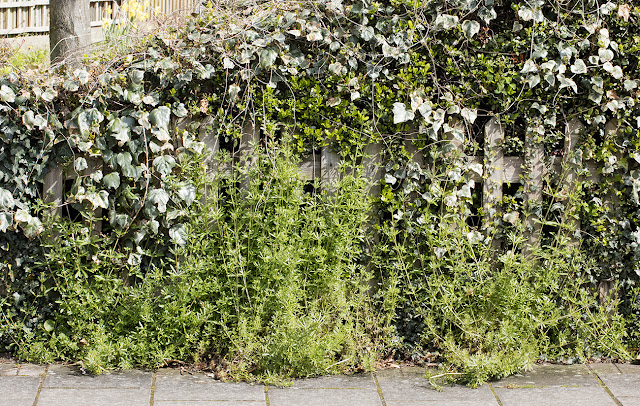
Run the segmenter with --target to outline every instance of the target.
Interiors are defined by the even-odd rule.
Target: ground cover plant
[[[224,377],[269,379],[371,368],[380,357],[434,354],[450,368],[448,373],[472,385],[514,372],[541,357],[554,360],[597,356],[626,358],[638,342],[637,280],[640,249],[638,91],[639,8],[624,2],[566,1],[461,1],[346,1],[246,4],[211,3],[174,33],[146,37],[132,52],[107,64],[101,61],[77,70],[24,78],[13,72],[0,78],[0,131],[1,135],[0,226],[3,252],[0,341],[23,358],[36,361],[75,360],[94,373],[113,367],[159,366],[175,360],[205,363]],[[505,216],[483,213],[477,202],[482,189],[473,174],[489,175],[463,156],[483,154],[483,123],[495,116],[506,129],[505,151],[522,155],[530,145],[543,146],[547,169],[541,203],[525,204],[520,187],[493,209]],[[296,173],[296,161],[328,146],[344,159],[338,185],[305,184]],[[570,191],[553,174],[552,158],[564,155],[565,122],[578,118],[585,126],[579,146],[568,157],[583,176]],[[65,167],[69,176],[62,202],[51,202],[42,188],[45,175],[55,166]],[[372,186],[362,162],[368,162],[367,144],[383,145],[381,180]],[[260,132],[252,155],[238,158],[238,142],[249,124]],[[617,297],[599,299],[596,288],[602,280],[616,280]],[[213,135],[227,152],[208,157],[204,141]],[[530,245],[530,224],[522,220],[533,216],[542,227],[541,239]],[[595,163],[600,181],[590,179],[588,160]],[[614,131],[605,125],[615,119]]]

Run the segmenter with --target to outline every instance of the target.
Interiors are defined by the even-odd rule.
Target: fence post
[[[527,131],[525,141],[525,155],[524,159],[526,172],[524,179],[524,193],[526,215],[525,224],[525,231],[528,236],[528,244],[523,251],[526,257],[530,254],[532,248],[539,244],[541,229],[540,217],[542,198],[544,163],[544,147],[538,135],[531,131]]]
[[[497,117],[493,117],[484,127],[485,136],[484,139],[484,168],[483,199],[484,227],[491,234],[494,228],[494,223],[498,217],[498,206],[502,198],[503,170],[503,152],[501,146],[502,141],[504,137],[504,131],[502,125]],[[494,240],[492,245],[497,248],[499,241]]]

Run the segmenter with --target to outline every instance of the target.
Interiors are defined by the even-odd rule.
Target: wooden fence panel
[[[27,34],[46,34],[49,30],[49,0],[0,0],[0,35],[13,36]],[[199,3],[195,0],[148,0],[147,10],[152,16],[156,10],[161,14],[166,15],[193,10]],[[90,0],[91,25],[98,28],[102,23],[103,19],[112,18],[122,2],[121,0]],[[112,13],[107,12],[112,9]],[[145,0],[137,0],[143,2]]]
[[[544,179],[548,173],[557,180],[560,190],[556,197],[565,204],[563,221],[570,232],[566,235],[571,243],[578,243],[576,230],[580,230],[580,222],[575,212],[570,206],[575,203],[568,198],[574,190],[582,168],[590,170],[589,178],[597,181],[601,177],[596,162],[582,162],[580,153],[577,148],[584,126],[579,120],[571,120],[566,126],[564,151],[561,158],[545,160],[543,144],[532,134],[526,135],[524,157],[514,156],[504,156],[502,149],[504,130],[498,119],[493,118],[484,126],[485,142],[485,156],[461,156],[469,164],[483,164],[483,176],[477,175],[471,177],[477,182],[482,182],[483,227],[490,233],[493,222],[501,218],[500,208],[504,183],[523,183],[525,211],[528,215],[524,220],[529,231],[528,245],[533,246],[539,244],[541,231],[541,218],[533,212],[534,207],[540,209],[543,203],[545,186]],[[301,160],[299,164],[301,178],[309,181],[316,180],[320,182],[321,187],[330,194],[334,193],[339,176],[340,155],[325,146],[319,152]],[[370,184],[369,194],[375,196],[380,193],[385,161],[385,151],[382,143],[373,143],[366,147],[363,159],[364,175]],[[44,178],[44,201],[56,204],[55,213],[60,214],[60,207],[64,202],[64,181],[79,176],[64,168],[53,168]],[[260,128],[252,122],[247,122],[243,127],[239,146],[232,152],[233,162],[251,165],[255,163],[253,153],[260,139]],[[182,130],[194,124],[200,138],[214,155],[220,148],[220,140],[210,126],[210,118],[196,123],[188,121],[176,124],[176,130]],[[404,146],[412,157],[413,162],[424,166],[423,153],[408,141]],[[231,166],[221,166],[212,157],[206,162],[210,172],[232,170]],[[606,124],[607,137],[616,136],[618,129],[617,123],[612,121]],[[460,139],[450,140],[457,153],[463,154],[464,143]],[[612,196],[605,204],[616,204]],[[494,240],[494,248],[499,247],[500,241]]]
[[[484,172],[483,193],[483,205],[484,221],[485,227],[490,226],[498,218],[499,212],[498,213],[499,204],[502,199],[502,187],[504,182],[503,159],[504,155],[501,146],[504,136],[504,131],[502,126],[497,118],[492,118],[486,125],[484,129],[485,138],[484,139]]]

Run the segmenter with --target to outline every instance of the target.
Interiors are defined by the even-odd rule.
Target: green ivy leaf
[[[149,113],[149,120],[151,124],[161,129],[168,129],[170,123],[170,119],[171,111],[168,107],[164,106],[160,106]]]
[[[195,201],[197,189],[193,184],[189,183],[181,183],[177,191],[178,196],[185,202],[187,206],[191,205]]]
[[[147,200],[153,204],[157,209],[161,213],[165,213],[167,209],[167,204],[169,201],[169,194],[165,190],[161,189],[152,189],[147,196]]]
[[[156,157],[153,162],[153,166],[156,171],[160,173],[162,178],[164,178],[168,175],[172,173],[173,168],[176,166],[176,162],[174,158],[170,155],[161,155],[163,156]]]
[[[273,47],[267,47],[260,52],[260,64],[262,68],[265,68],[273,65],[277,57],[278,53]]]
[[[111,172],[103,177],[102,180],[103,185],[107,188],[117,189],[120,185],[120,177],[118,173],[116,172]]]
[[[182,246],[187,242],[187,227],[183,224],[179,224],[172,227],[169,231],[169,235],[172,241],[176,244]]]

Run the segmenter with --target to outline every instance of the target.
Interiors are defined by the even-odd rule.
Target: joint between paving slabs
[[[154,371],[152,378],[152,382],[150,392],[150,406],[154,406],[154,400],[156,385],[157,371]]]
[[[37,406],[42,389],[43,389],[45,380],[48,372],[49,366],[50,365],[47,365],[44,370],[44,371],[40,376],[40,380],[38,388],[35,399],[34,398],[33,406]],[[20,368],[20,365],[17,367]],[[19,370],[18,368],[18,372],[19,374]]]
[[[606,385],[602,379],[601,379],[596,371],[592,369],[590,365],[586,364],[587,369],[592,373],[600,385],[607,393],[611,398],[617,406],[624,406],[615,396],[612,392]],[[616,367],[620,372],[620,370],[616,365]]]
[[[490,382],[487,382],[488,385],[496,400],[499,406],[503,406],[503,405],[493,386]]]
[[[381,401],[382,406],[387,406],[382,390],[377,379],[377,376],[375,372],[372,372],[372,376],[374,380],[377,390],[379,397]]]
[[[266,385],[264,385],[264,391],[266,406],[270,406],[269,393],[269,387]]]

